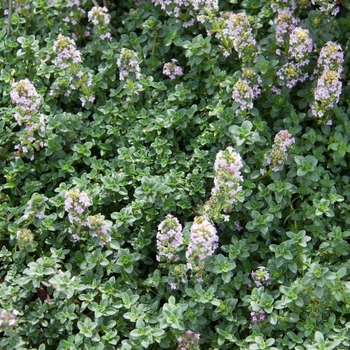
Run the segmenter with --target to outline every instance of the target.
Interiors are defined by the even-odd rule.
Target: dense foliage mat
[[[349,215],[350,181],[348,166],[350,159],[349,85],[350,5],[348,1],[308,0],[140,0],[136,1],[88,0],[4,0],[0,6],[0,343],[1,349],[133,349],[350,349],[350,308]]]

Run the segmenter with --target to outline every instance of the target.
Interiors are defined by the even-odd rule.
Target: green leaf
[[[324,340],[324,336],[321,332],[317,331],[315,333],[315,339],[318,345],[319,343],[319,345],[323,344]]]
[[[272,313],[268,316],[268,320],[272,325],[276,325],[278,321],[278,317],[276,313]]]

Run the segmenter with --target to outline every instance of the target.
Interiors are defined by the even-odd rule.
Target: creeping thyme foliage
[[[316,0],[136,0],[118,1],[108,0],[3,0],[0,9],[0,349],[75,350],[242,349],[350,349],[350,260],[350,179],[349,174],[350,102],[350,1]]]

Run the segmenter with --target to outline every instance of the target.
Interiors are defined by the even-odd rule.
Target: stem
[[[267,170],[264,174],[265,175],[262,175],[255,179],[255,181],[259,181],[267,177],[271,174],[272,170],[271,169]]]
[[[112,34],[117,40],[119,37],[119,36],[114,27],[109,23],[109,26]]]
[[[7,35],[10,35],[11,29],[12,12],[12,0],[9,0],[8,18],[8,24]]]
[[[158,39],[157,35],[155,35],[154,40],[153,46],[152,49],[152,55],[154,55],[157,43],[157,39]]]
[[[227,50],[228,52],[231,49],[229,44],[224,34],[222,29],[221,28],[220,32],[222,40],[224,46]]]

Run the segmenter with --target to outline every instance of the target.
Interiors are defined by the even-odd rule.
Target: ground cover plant
[[[3,0],[0,9],[0,349],[213,349],[350,349],[350,300],[349,223],[350,178],[348,173],[350,128],[349,113],[350,5],[348,1],[314,0],[224,0],[140,0],[136,1],[86,0]]]

